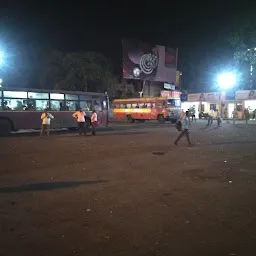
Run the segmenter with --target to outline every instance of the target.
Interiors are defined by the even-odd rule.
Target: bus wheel
[[[175,119],[171,119],[171,123],[174,124],[178,121]]]
[[[159,123],[165,123],[165,119],[163,115],[158,115],[158,118],[157,119]]]
[[[1,136],[5,136],[10,134],[12,130],[12,126],[10,121],[6,119],[0,119],[0,134]]]
[[[146,121],[142,119],[137,120],[141,123],[144,123]]]
[[[134,123],[136,121],[133,119],[132,118],[129,114],[127,117],[127,123]]]

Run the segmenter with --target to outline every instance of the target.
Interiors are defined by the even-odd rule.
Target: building
[[[194,93],[181,96],[182,102],[181,107],[184,111],[191,108],[195,108],[196,116],[198,119],[200,113],[208,113],[212,110],[220,110],[223,118],[232,118],[232,113],[235,109],[237,111],[239,120],[244,118],[244,111],[247,107],[251,116],[256,112],[256,90],[239,90],[231,93],[223,92],[197,93]]]

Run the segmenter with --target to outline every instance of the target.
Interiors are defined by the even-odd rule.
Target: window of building
[[[66,100],[73,100],[77,101],[78,99],[78,95],[66,94],[66,96],[65,94]]]
[[[4,97],[7,98],[27,98],[27,92],[21,91],[4,91]]]
[[[28,98],[37,99],[49,99],[49,94],[47,93],[30,92],[28,92]]]
[[[57,100],[64,100],[64,94],[52,93],[50,95],[50,99]]]
[[[212,110],[216,111],[216,104],[210,104],[210,110]]]
[[[240,112],[242,111],[243,107],[244,106],[240,103],[237,103],[236,106],[236,110]]]
[[[66,101],[66,110],[69,111],[75,111],[79,109],[79,106],[78,101]]]

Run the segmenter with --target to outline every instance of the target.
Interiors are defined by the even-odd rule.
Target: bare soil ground
[[[80,137],[73,134],[54,135],[47,139],[41,139],[35,136],[0,138],[0,255],[39,256],[93,255],[185,256],[237,255],[256,256],[256,125],[234,125],[224,123],[222,127],[205,129],[201,122],[191,126],[191,138],[194,146],[188,149],[184,138],[178,147],[172,144],[178,134],[172,126],[162,125],[151,127],[144,123],[137,129],[103,132],[96,136]]]

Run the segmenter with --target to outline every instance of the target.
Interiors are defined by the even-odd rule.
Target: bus
[[[150,97],[148,98],[139,98],[121,99],[117,99],[113,101],[114,113],[114,117],[117,119],[126,119],[128,123],[132,123],[137,120],[143,122],[146,120],[158,120],[158,122],[163,123],[166,121],[170,121],[175,124],[180,117],[181,106],[180,99],[169,99],[166,97]]]
[[[41,129],[41,113],[47,108],[53,115],[55,117],[51,124],[51,128],[56,129],[67,128],[73,130],[77,126],[76,121],[71,114],[80,108],[86,112],[87,116],[91,116],[91,112],[94,108],[98,116],[99,126],[104,127],[108,126],[108,108],[109,104],[108,95],[104,93],[95,93],[71,91],[50,90],[28,89],[0,88],[0,98],[1,102],[0,109],[0,134],[5,135],[14,131],[30,129]]]

